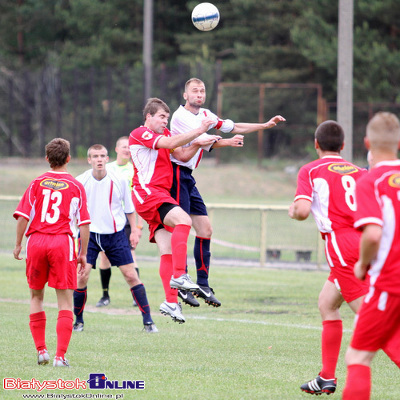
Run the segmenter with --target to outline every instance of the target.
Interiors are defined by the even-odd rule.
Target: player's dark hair
[[[149,114],[153,116],[157,113],[160,108],[164,110],[166,113],[170,114],[170,110],[167,104],[160,99],[158,98],[149,98],[143,110],[143,117],[145,121],[146,119],[146,115]]]
[[[90,152],[93,150],[101,150],[105,149],[108,155],[108,152],[105,146],[100,144],[95,144],[91,146],[88,149],[87,153],[87,157],[90,158],[91,156]]]
[[[344,141],[344,132],[342,127],[335,121],[331,120],[327,120],[318,126],[315,132],[315,138],[317,141],[321,150],[324,151],[340,152]]]
[[[61,138],[55,138],[48,143],[45,147],[46,156],[51,168],[61,167],[67,163],[67,159],[70,154],[70,145],[69,141]]]

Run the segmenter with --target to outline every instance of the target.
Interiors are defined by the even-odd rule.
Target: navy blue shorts
[[[196,186],[196,182],[192,175],[192,170],[188,168],[172,163],[174,172],[173,177],[173,184],[171,190],[171,196],[179,203],[180,207],[190,215],[207,215],[207,210],[203,200]]]
[[[104,251],[112,266],[117,266],[126,265],[134,262],[133,260],[130,248],[130,244],[123,229],[121,231],[111,234],[99,234],[91,232],[88,246],[87,257],[87,262],[95,268],[98,255],[100,251]]]

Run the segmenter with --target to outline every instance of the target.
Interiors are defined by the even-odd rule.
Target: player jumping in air
[[[210,247],[212,228],[204,202],[196,186],[196,182],[192,174],[199,164],[204,151],[210,151],[216,148],[229,147],[243,147],[244,138],[243,134],[272,128],[285,120],[282,116],[278,115],[263,123],[236,123],[229,119],[223,120],[207,109],[203,108],[206,98],[206,91],[204,82],[196,78],[191,78],[186,82],[183,97],[186,102],[175,111],[171,119],[171,134],[175,136],[199,127],[204,118],[210,118],[214,121],[210,127],[225,133],[237,134],[230,138],[224,138],[208,144],[203,144],[202,139],[208,135],[206,134],[175,150],[171,155],[171,159],[174,172],[174,179],[171,194],[178,202],[181,207],[190,215],[196,234],[194,246],[194,253],[197,275],[197,283],[199,287],[195,293],[196,296],[202,298],[206,303],[218,308],[222,303],[216,298],[213,290],[209,285],[209,271],[211,255]],[[190,292],[179,290],[179,296],[185,303],[195,307],[200,305]]]

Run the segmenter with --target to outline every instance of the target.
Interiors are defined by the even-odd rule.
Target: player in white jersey
[[[121,177],[127,181],[131,191],[132,188],[132,180],[134,172],[133,166],[130,160],[129,139],[126,135],[117,140],[115,149],[116,153],[116,160],[106,164],[106,169],[116,175]],[[100,278],[103,292],[102,296],[95,306],[99,307],[108,306],[110,303],[109,284],[110,282],[112,271],[110,263],[104,252],[100,252],[99,257],[99,266]],[[137,216],[137,221],[135,225],[140,240],[143,226],[143,222],[141,217]],[[139,276],[139,270],[137,263],[135,252],[135,247],[131,246],[131,251],[135,266],[136,271]],[[129,239],[131,232],[131,226],[127,220],[124,230],[126,235]],[[133,299],[133,306],[137,306],[136,302]]]
[[[87,285],[91,269],[95,268],[98,255],[102,250],[112,264],[119,268],[129,286],[133,298],[137,303],[143,318],[144,332],[153,333],[158,331],[152,320],[145,288],[137,274],[130,249],[130,245],[135,247],[139,240],[135,229],[132,230],[129,242],[124,232],[127,217],[131,226],[135,226],[134,208],[128,182],[111,172],[106,170],[106,164],[108,160],[107,149],[101,145],[92,145],[88,151],[88,161],[92,168],[76,178],[84,187],[87,195],[89,211],[91,215],[90,237],[88,246],[87,265],[82,274],[78,275],[78,284],[74,294],[74,312],[76,319],[74,326],[74,331],[82,331],[84,326],[83,313],[87,297]]]
[[[213,290],[209,285],[208,279],[210,260],[210,245],[212,229],[204,202],[196,186],[196,182],[192,175],[193,170],[198,167],[204,150],[209,151],[215,148],[228,147],[243,147],[243,134],[271,128],[286,119],[278,115],[263,123],[236,123],[228,119],[222,120],[209,110],[202,107],[206,98],[206,91],[204,83],[196,78],[192,78],[186,82],[183,96],[186,102],[175,111],[171,119],[171,132],[172,136],[186,132],[199,127],[204,118],[211,118],[215,122],[208,128],[213,128],[225,133],[232,133],[237,134],[230,138],[223,138],[211,144],[203,145],[202,141],[207,135],[206,133],[186,145],[174,150],[171,155],[171,159],[174,171],[174,179],[171,191],[172,197],[176,199],[179,204],[191,217],[196,234],[194,249],[194,255],[197,272],[197,283],[199,287],[195,295],[204,299],[207,304],[217,307],[222,304],[215,296]],[[200,305],[190,292],[180,290],[178,294],[185,303],[195,307]]]

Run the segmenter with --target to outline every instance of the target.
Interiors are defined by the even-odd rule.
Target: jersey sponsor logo
[[[153,134],[147,131],[145,131],[142,135],[142,137],[144,140],[148,140],[152,139],[153,135]]]
[[[394,174],[390,176],[388,182],[390,186],[396,188],[400,188],[400,174]]]
[[[342,164],[337,163],[339,164],[333,164],[329,165],[328,169],[329,171],[343,175],[347,175],[355,173],[359,171],[359,169],[354,166],[350,165]]]
[[[44,179],[40,184],[40,186],[48,188],[55,190],[61,190],[66,189],[70,186],[65,182],[63,181],[59,181],[51,179]]]

